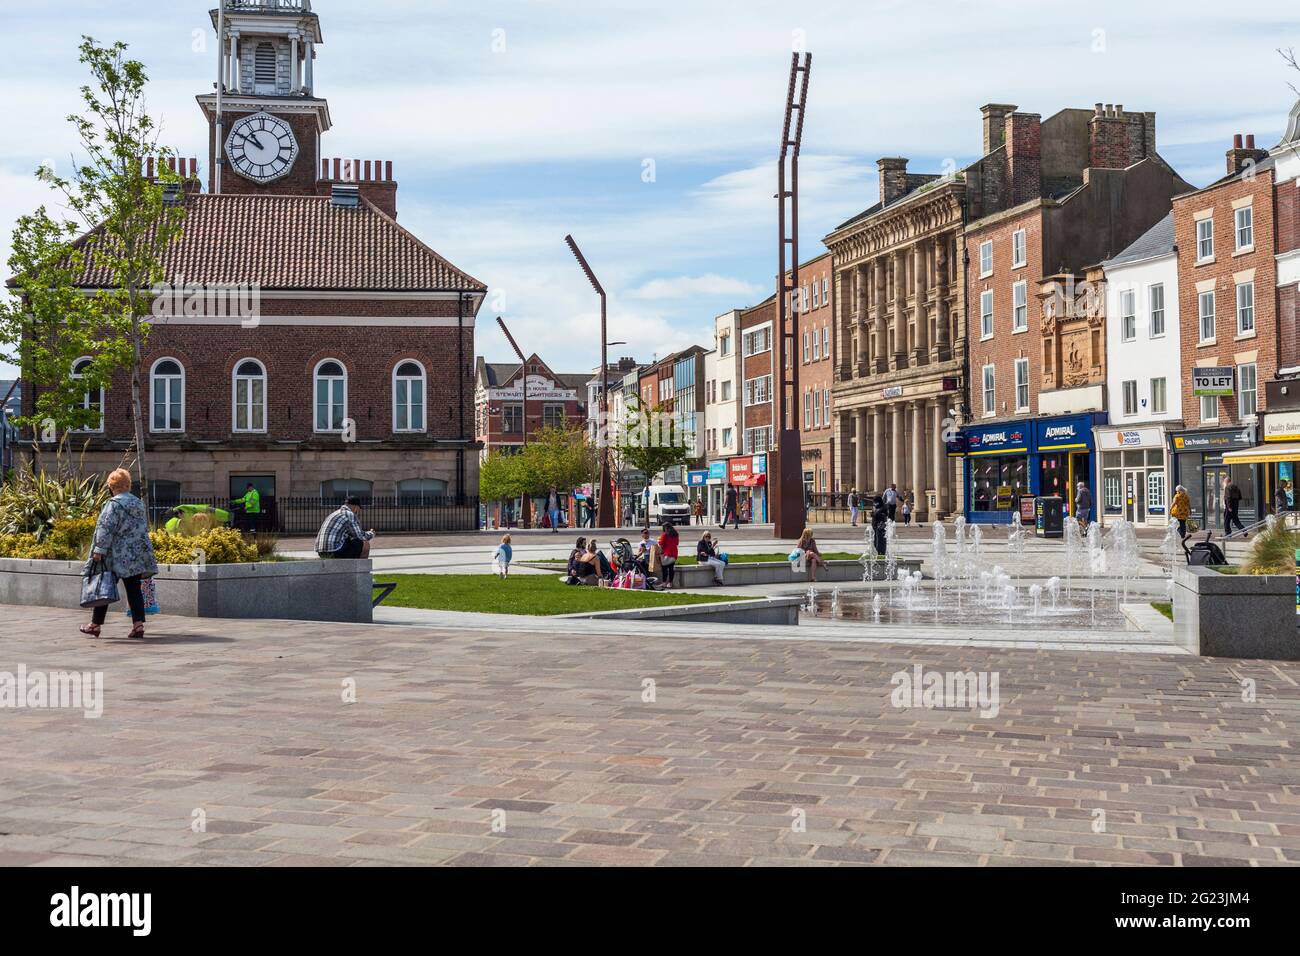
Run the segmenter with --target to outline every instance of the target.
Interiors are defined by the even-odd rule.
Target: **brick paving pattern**
[[[570,634],[159,618],[148,642],[91,641],[74,632],[79,612],[1,607],[0,671],[103,670],[105,713],[93,720],[74,710],[0,709],[0,864],[364,865],[369,864],[535,865],[1152,864],[1284,865],[1300,862],[1300,665],[1167,656],[770,640],[717,640],[601,630]],[[971,710],[895,709],[890,675],[919,663],[929,670],[996,670],[1000,679],[1001,712],[987,720]],[[1255,681],[1255,702],[1243,701],[1242,680]],[[348,679],[355,681],[356,703],[342,701]],[[645,679],[654,680],[654,702],[643,701]]]

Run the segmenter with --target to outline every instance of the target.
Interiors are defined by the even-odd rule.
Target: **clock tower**
[[[323,41],[318,17],[311,9],[311,0],[224,0],[223,9],[210,11],[213,25],[218,32],[219,65],[216,91],[196,97],[209,122],[209,193],[313,195],[320,191],[320,136],[332,126],[327,102],[313,91],[315,47]]]

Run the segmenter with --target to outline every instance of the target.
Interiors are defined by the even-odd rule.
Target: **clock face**
[[[246,178],[259,183],[268,183],[285,175],[291,168],[298,154],[298,144],[290,126],[282,119],[264,111],[239,118],[232,126],[225,145],[226,155],[235,171]]]

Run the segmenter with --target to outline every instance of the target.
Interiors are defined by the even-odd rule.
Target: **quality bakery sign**
[[[1268,413],[1263,416],[1263,441],[1300,441],[1300,410],[1276,413]]]

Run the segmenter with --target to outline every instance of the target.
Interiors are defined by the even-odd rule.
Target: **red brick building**
[[[832,296],[833,280],[832,255],[828,252],[799,266],[799,285],[791,305],[791,313],[797,323],[797,336],[800,396],[795,405],[799,419],[803,481],[806,495],[824,496],[839,491],[836,466],[836,439],[832,411],[832,389],[835,373],[834,356],[835,326]]]
[[[766,470],[766,455],[772,444],[775,415],[774,395],[775,371],[774,350],[776,343],[777,302],[774,295],[752,308],[741,311],[739,320],[741,380],[737,395],[739,402],[738,427],[740,435],[740,454],[728,460],[728,482],[737,485],[741,511],[757,522],[767,521]]]
[[[474,319],[487,288],[396,223],[391,164],[335,165],[319,157],[320,134],[330,128],[328,104],[313,93],[314,50],[321,41],[319,20],[307,3],[243,4],[227,18],[222,50],[223,132],[215,131],[215,94],[198,97],[224,161],[219,190],[212,174],[205,194],[188,188],[175,198],[187,206],[183,234],[164,256],[166,282],[144,356],[147,461],[155,503],[191,497],[224,499],[255,483],[269,507],[285,496],[334,500],[345,494],[465,500],[477,494],[478,449],[474,438]],[[111,388],[85,398],[103,410],[102,427],[88,434],[87,469],[104,472],[133,457],[128,376],[118,375]],[[91,265],[80,280],[87,289],[104,286],[110,278]]]
[[[1157,153],[1154,114],[1126,112],[1122,107],[1099,104],[1092,110],[1066,109],[1045,120],[1004,106],[996,136],[985,139],[1005,152],[1005,188],[1002,207],[966,224],[964,233],[969,262],[965,271],[970,394],[965,467],[967,516],[972,521],[1008,521],[1024,495],[1060,495],[1070,501],[1077,480],[1091,481],[1092,427],[1107,411],[1104,296],[1088,293],[1101,279],[1098,263],[1122,251],[1168,213],[1170,198],[1190,187]]]
[[[1237,137],[1226,155],[1226,174],[1210,185],[1177,197],[1172,204],[1178,260],[1184,432],[1174,434],[1174,481],[1185,486],[1191,496],[1193,517],[1207,527],[1222,528],[1224,480],[1230,477],[1242,491],[1241,516],[1246,523],[1263,515],[1269,504],[1269,475],[1261,465],[1232,460],[1255,445],[1260,415],[1267,406],[1265,383],[1276,378],[1279,368],[1296,363],[1294,302],[1286,322],[1278,322],[1278,239],[1291,240],[1294,199],[1280,189],[1275,208],[1275,156],[1254,147],[1254,137]],[[1279,230],[1275,212],[1286,208],[1287,229]]]

